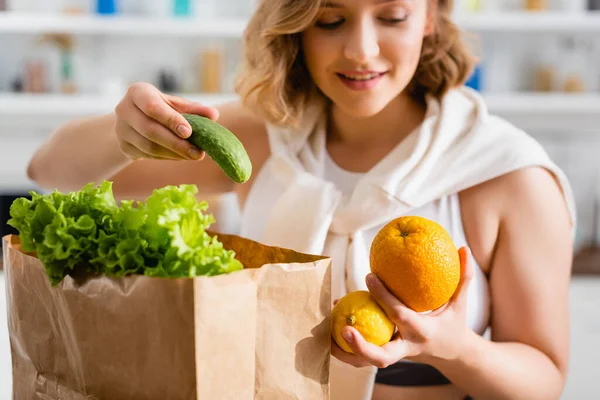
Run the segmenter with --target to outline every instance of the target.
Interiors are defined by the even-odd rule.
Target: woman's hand
[[[354,327],[345,327],[342,334],[355,354],[344,352],[332,339],[332,355],[342,361],[357,367],[372,365],[379,368],[384,368],[403,359],[430,364],[438,360],[449,360],[456,359],[463,350],[468,337],[467,314],[467,296],[469,284],[472,278],[473,272],[468,249],[464,247],[459,250],[461,269],[461,281],[454,295],[448,303],[440,308],[428,314],[420,314],[408,308],[392,295],[379,279],[373,274],[369,274],[366,279],[368,288],[372,296],[382,307],[390,319],[399,328],[390,342],[382,346],[376,346],[366,341]]]
[[[121,151],[129,158],[135,160],[142,158],[165,160],[199,160],[205,157],[203,152],[185,140],[191,135],[191,126],[180,113],[187,113],[201,115],[214,120],[218,119],[218,111],[214,108],[205,106],[174,96],[164,94],[150,84],[144,83],[135,83],[130,86],[125,96],[115,109],[117,119],[115,129]]]

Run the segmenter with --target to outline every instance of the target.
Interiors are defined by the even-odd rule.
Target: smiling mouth
[[[372,80],[381,76],[385,74],[385,72],[372,72],[374,73],[360,74],[347,74],[337,73],[337,75],[345,79],[347,79],[353,81],[367,81]]]

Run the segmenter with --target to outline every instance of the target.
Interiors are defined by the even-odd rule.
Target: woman
[[[575,209],[567,180],[536,142],[513,126],[488,114],[478,94],[462,87],[475,62],[450,19],[452,1],[380,0],[264,0],[259,6],[245,33],[245,67],[236,86],[242,101],[211,108],[168,95],[145,83],[134,83],[112,114],[65,124],[39,149],[29,164],[29,176],[42,187],[75,190],[90,182],[111,178],[116,198],[145,198],[153,189],[169,184],[195,183],[203,195],[236,191],[243,213],[239,234],[264,242],[332,256],[334,294],[338,298],[348,291],[367,287],[398,327],[400,335],[383,348],[370,345],[350,328],[346,334],[355,355],[345,353],[332,342],[332,399],[460,399],[465,398],[558,399],[567,375],[569,331],[568,297]],[[376,232],[387,221],[404,214],[421,215],[437,221],[449,231],[460,250],[462,269],[461,286],[448,305],[427,315],[417,314],[402,305],[377,279],[369,280],[367,251]],[[235,186],[212,161],[201,161],[203,153],[185,141],[191,129],[180,113],[197,113],[215,119],[235,133],[245,145],[254,166],[254,177],[246,184]],[[489,339],[482,337],[488,327],[492,331]]]

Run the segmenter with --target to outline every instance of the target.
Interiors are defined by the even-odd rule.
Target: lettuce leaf
[[[189,277],[229,273],[244,268],[235,257],[235,252],[224,249],[216,237],[211,237],[206,231],[214,221],[213,215],[207,214],[208,204],[197,200],[198,188],[194,185],[168,186],[154,190],[145,202],[122,201],[118,206],[112,193],[112,181],[103,181],[98,187],[91,182],[78,191],[64,194],[56,190],[46,195],[30,192],[32,199],[20,198],[15,200],[11,206],[8,224],[18,229],[24,251],[36,251],[45,268],[52,285],[58,284],[63,278],[79,269],[92,273],[118,277],[134,274],[140,274],[157,277]]]

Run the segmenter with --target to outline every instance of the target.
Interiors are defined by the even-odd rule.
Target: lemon
[[[379,305],[372,297],[368,291],[356,291],[347,294],[339,300],[332,310],[332,336],[338,346],[348,353],[352,353],[352,350],[342,336],[342,331],[344,327],[349,326],[353,327],[361,333],[365,340],[378,346],[384,345],[390,341],[395,330],[395,324],[391,322],[383,310]]]

